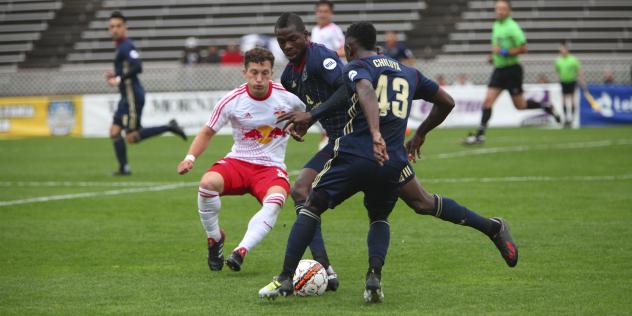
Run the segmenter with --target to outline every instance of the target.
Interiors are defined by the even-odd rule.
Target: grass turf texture
[[[367,218],[359,194],[323,216],[323,229],[330,257],[342,283],[338,292],[310,298],[280,298],[268,304],[257,297],[257,291],[280,271],[287,237],[295,216],[291,201],[286,205],[272,233],[247,256],[242,272],[236,273],[227,269],[215,274],[206,266],[206,241],[196,210],[196,183],[212,161],[223,156],[230,149],[231,139],[226,136],[217,137],[189,176],[178,176],[174,170],[189,145],[173,137],[154,139],[128,149],[134,176],[116,179],[109,174],[116,168],[110,140],[61,138],[0,140],[0,201],[82,192],[102,192],[121,188],[102,186],[17,186],[19,181],[120,182],[193,182],[184,188],[164,191],[101,196],[0,207],[0,315],[50,314],[79,315],[103,314],[310,315],[354,314],[628,314],[632,309],[632,272],[631,265],[632,179],[592,180],[569,178],[575,176],[623,176],[632,174],[632,128],[607,128],[575,130],[491,129],[487,145],[467,149],[458,144],[465,130],[438,130],[429,137],[423,151],[427,158],[415,164],[416,173],[428,190],[448,196],[486,216],[502,216],[509,221],[520,251],[520,262],[515,269],[508,268],[489,239],[473,229],[414,214],[400,200],[391,217],[391,245],[383,276],[384,304],[366,306],[362,300],[366,259]],[[224,197],[220,220],[227,233],[227,253],[239,242],[251,216],[259,207],[254,197]],[[290,143],[287,156],[288,170],[297,170],[314,153],[318,136],[312,135],[305,144]],[[496,179],[479,182],[480,178],[547,176],[549,181]],[[472,154],[488,148],[511,149],[506,152]],[[442,158],[442,153],[466,153]]]

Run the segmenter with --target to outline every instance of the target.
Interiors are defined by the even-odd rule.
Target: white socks
[[[221,235],[218,218],[221,205],[221,203],[218,192],[207,190],[199,186],[198,199],[198,206],[200,218],[203,226],[207,234],[208,238],[212,238],[216,242],[221,239]]]
[[[262,208],[253,216],[249,222],[247,231],[239,245],[236,249],[242,248],[242,247],[249,251],[259,243],[269,232],[274,226],[281,209],[285,201],[285,197],[279,193],[274,193],[269,195],[264,199]]]

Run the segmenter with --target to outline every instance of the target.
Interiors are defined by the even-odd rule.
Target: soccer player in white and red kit
[[[273,227],[290,189],[289,182],[284,161],[288,138],[283,129],[283,123],[277,124],[277,117],[287,112],[304,110],[305,106],[299,98],[287,91],[281,85],[271,81],[274,57],[270,51],[262,48],[255,48],[245,53],[245,67],[243,71],[247,82],[223,97],[215,107],[207,123],[201,130],[191,145],[185,158],[177,167],[178,173],[185,174],[193,168],[195,159],[201,155],[207,147],[212,137],[230,121],[232,127],[234,144],[230,152],[222,159],[216,162],[203,176],[200,182],[198,196],[199,215],[208,238],[208,265],[211,270],[218,271],[224,266],[223,246],[225,239],[224,231],[219,227],[220,196],[252,194],[263,206],[249,221],[247,231],[242,240],[225,262],[233,271],[240,271],[245,255],[263,239]]]

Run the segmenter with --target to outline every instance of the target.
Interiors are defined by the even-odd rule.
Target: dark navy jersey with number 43
[[[374,160],[372,138],[364,115],[360,106],[356,92],[356,82],[362,79],[369,80],[375,89],[380,110],[380,132],[386,143],[390,159],[397,161],[407,161],[407,155],[403,147],[408,117],[414,99],[423,99],[429,101],[434,97],[439,88],[436,83],[422,75],[417,69],[406,66],[393,59],[385,56],[378,55],[354,60],[346,65],[344,69],[344,76],[351,98],[351,106],[348,111],[348,122],[344,129],[344,135],[339,141],[338,151]]]
[[[329,98],[337,89],[342,84],[340,80],[343,70],[343,65],[336,53],[322,45],[314,43],[308,43],[305,54],[299,65],[288,63],[281,77],[281,82],[285,89],[299,97],[307,106],[308,111],[318,106]],[[342,130],[347,121],[345,109],[340,109],[326,115],[319,121],[327,133],[331,142],[342,135]]]

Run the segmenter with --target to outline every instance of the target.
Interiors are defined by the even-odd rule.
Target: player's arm
[[[200,156],[205,151],[209,144],[211,139],[215,135],[215,131],[208,126],[204,126],[200,131],[193,141],[191,145],[185,158],[179,164],[176,171],[180,174],[185,174],[193,168],[196,158]]]
[[[427,134],[442,123],[455,106],[453,98],[443,89],[439,87],[436,83],[429,79],[418,73],[419,84],[413,99],[422,99],[427,101],[433,103],[432,110],[428,116],[418,127],[412,139],[406,142],[405,146],[411,160],[416,161],[416,158],[420,158],[421,153],[420,149],[424,142]]]
[[[523,44],[518,47],[512,48],[507,49],[507,48],[494,47],[493,49],[493,53],[496,54],[506,57],[509,56],[516,56],[518,55],[527,53],[528,51],[526,44]]]
[[[121,74],[121,81],[135,76],[142,72],[142,63],[138,52],[132,47],[125,55],[125,59],[128,63],[128,67],[127,72]]]
[[[355,89],[358,99],[361,108],[367,121],[372,138],[374,154],[375,158],[380,165],[383,165],[385,161],[389,159],[384,140],[381,135],[379,127],[379,107],[376,93],[371,82],[366,79],[361,79],[355,82]]]

